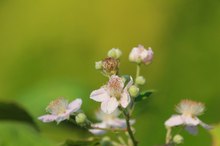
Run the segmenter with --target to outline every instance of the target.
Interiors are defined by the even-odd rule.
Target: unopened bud
[[[173,137],[173,141],[175,144],[179,144],[183,143],[184,139],[181,135],[178,134]]]
[[[140,45],[138,47],[134,47],[130,53],[129,56],[129,60],[132,62],[138,63],[138,64],[142,63],[146,64],[146,65],[151,63],[153,58],[153,52],[151,48],[145,49],[144,46]]]
[[[119,62],[117,59],[110,57],[107,58],[102,61],[102,68],[104,73],[108,75],[112,75],[117,74],[118,70]]]
[[[77,124],[83,124],[86,120],[87,118],[85,114],[83,113],[79,113],[75,118]]]
[[[112,49],[108,51],[108,57],[112,57],[113,58],[118,59],[122,54],[121,50],[120,50],[116,48],[112,48]]]
[[[144,77],[142,76],[138,76],[135,81],[136,84],[140,85],[144,85],[146,81]]]
[[[103,137],[100,143],[101,146],[112,146],[111,139],[110,138],[106,136],[107,137]]]
[[[139,92],[139,88],[137,86],[133,85],[129,88],[129,92],[132,97],[136,97],[137,96]]]
[[[95,69],[99,70],[102,69],[102,61],[97,61],[99,62],[95,62]]]

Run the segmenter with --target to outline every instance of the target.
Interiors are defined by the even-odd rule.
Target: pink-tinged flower
[[[140,63],[148,64],[152,62],[153,56],[153,52],[151,48],[149,46],[148,50],[143,47],[145,46],[139,45],[138,47],[134,47],[130,53],[129,55],[129,59],[131,62]]]
[[[106,132],[105,130],[101,130],[98,128],[126,128],[126,123],[125,119],[121,119],[117,117],[121,114],[120,113],[118,110],[116,110],[112,113],[110,114],[106,114],[100,110],[100,111],[96,113],[97,119],[101,121],[100,123],[96,123],[91,125],[94,129],[90,129],[89,131],[94,134],[97,135],[105,134]],[[135,120],[130,120],[130,123],[132,126],[135,122]],[[97,127],[97,129],[94,128]]]
[[[116,75],[112,75],[109,80],[108,83],[99,89],[92,92],[90,96],[90,98],[98,102],[101,102],[101,110],[106,113],[109,114],[110,114],[116,110],[119,105],[125,108],[127,107],[131,100],[130,96],[128,92],[129,87],[133,84],[133,82],[132,78],[126,86],[125,85],[122,78]]]
[[[74,114],[76,112],[80,109],[82,102],[82,100],[78,98],[79,99],[76,99],[69,104],[68,105],[68,101],[62,97],[50,102],[51,103],[47,106],[46,110],[49,114],[44,115],[38,118],[40,120],[43,122],[48,122],[57,121],[55,122],[59,123],[64,120],[69,119],[70,115]]]
[[[193,134],[197,134],[197,125],[201,125],[204,128],[209,130],[210,128],[211,130],[211,126],[208,125],[202,122],[197,116],[202,115],[205,109],[204,103],[203,105],[202,103],[189,100],[182,100],[176,107],[176,111],[181,115],[174,115],[165,122],[165,125],[168,127],[172,127],[182,125],[184,125],[186,130],[190,133]]]

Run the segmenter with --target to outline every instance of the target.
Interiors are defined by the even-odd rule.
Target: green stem
[[[171,127],[166,127],[167,131],[166,136],[166,144],[169,144],[172,138],[171,131],[172,131]]]
[[[136,73],[136,75],[135,82],[136,80],[140,75],[140,71],[141,67],[140,69],[140,64],[137,64]],[[135,85],[137,86],[136,82]]]
[[[137,64],[136,75],[136,79],[140,74],[140,64]]]
[[[124,114],[126,120],[127,130],[130,137],[132,141],[133,145],[133,146],[137,146],[138,144],[137,140],[135,138],[133,133],[131,129],[130,120],[130,116],[128,112],[127,114],[125,110],[123,110],[123,114]]]

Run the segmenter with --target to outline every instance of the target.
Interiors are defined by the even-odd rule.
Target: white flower
[[[189,100],[182,100],[176,107],[176,111],[181,114],[179,115],[174,115],[165,122],[165,125],[168,127],[172,127],[182,125],[184,125],[186,130],[190,133],[195,135],[196,133],[197,135],[197,125],[201,125],[203,128],[207,129],[211,129],[211,126],[208,125],[204,123],[198,118],[196,117],[198,116],[202,114],[203,114],[205,107],[202,103]]]
[[[148,64],[152,62],[153,56],[153,52],[151,48],[149,46],[148,50],[143,47],[145,46],[139,45],[138,47],[134,47],[130,53],[129,56],[129,60],[132,62],[141,63]]]
[[[47,106],[46,110],[49,114],[44,115],[38,118],[40,120],[43,122],[48,122],[57,121],[55,122],[59,123],[64,120],[69,119],[70,115],[71,115],[79,110],[81,106],[82,102],[82,100],[78,98],[79,99],[76,99],[69,104],[68,105],[68,101],[62,97],[50,102],[51,103]]]
[[[90,98],[98,102],[101,102],[101,110],[106,113],[109,114],[110,114],[115,111],[118,106],[120,105],[124,108],[126,108],[130,102],[131,99],[129,94],[128,92],[128,88],[133,84],[133,80],[131,79],[127,85],[125,86],[122,78],[116,75],[112,75],[109,80],[107,84],[99,89],[92,92],[90,96]]]
[[[101,121],[100,123],[96,123],[91,125],[95,129],[90,129],[89,131],[94,134],[97,135],[103,134],[107,132],[105,130],[97,129],[99,128],[126,128],[126,123],[125,119],[121,119],[117,117],[121,114],[120,113],[118,110],[116,110],[112,113],[110,114],[106,114],[100,110],[100,111],[96,113],[97,119]],[[130,120],[130,124],[133,125],[135,122],[135,120]],[[96,126],[97,128],[96,130],[95,128]]]

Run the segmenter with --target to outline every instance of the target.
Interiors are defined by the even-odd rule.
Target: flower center
[[[55,115],[59,115],[65,113],[68,107],[68,101],[63,98],[59,98],[53,101],[47,106],[46,111],[47,111],[52,114]]]
[[[196,116],[201,115],[204,111],[205,107],[202,103],[189,100],[183,100],[177,107],[177,112],[178,112],[184,115],[193,117]]]
[[[119,77],[115,75],[111,76],[111,77],[107,85],[108,93],[109,91],[110,96],[116,97],[118,100],[121,96],[122,90],[123,90],[124,84],[123,80]]]

